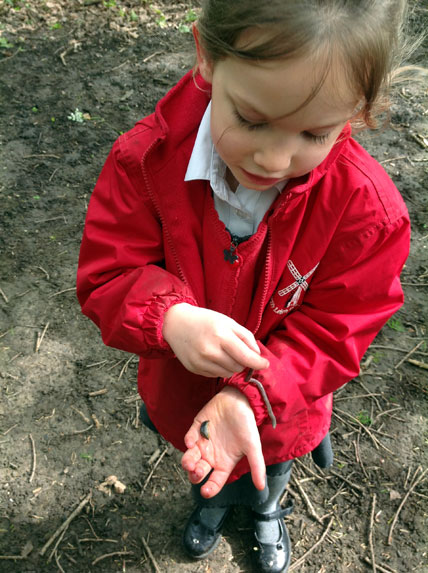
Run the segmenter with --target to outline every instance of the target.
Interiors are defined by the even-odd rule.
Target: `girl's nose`
[[[293,154],[293,152],[290,145],[283,143],[269,146],[265,146],[258,149],[254,154],[253,158],[255,163],[267,174],[271,176],[283,176],[285,171],[289,168]]]

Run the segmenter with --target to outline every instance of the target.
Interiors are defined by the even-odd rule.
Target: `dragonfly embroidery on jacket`
[[[278,295],[282,297],[294,291],[295,291],[292,297],[284,308],[277,307],[272,297],[270,301],[270,305],[275,313],[280,314],[288,314],[293,308],[297,306],[302,295],[309,287],[307,280],[315,271],[320,263],[317,263],[314,268],[304,275],[301,274],[291,260],[288,260],[287,266],[295,281],[283,289],[278,291]]]

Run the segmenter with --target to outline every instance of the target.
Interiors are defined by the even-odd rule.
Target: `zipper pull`
[[[237,246],[236,244],[232,242],[230,248],[223,251],[224,253],[224,260],[233,264],[238,260],[238,256],[233,252],[235,251]]]

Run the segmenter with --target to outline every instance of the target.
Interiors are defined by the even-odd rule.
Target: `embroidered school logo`
[[[284,308],[279,308],[275,303],[272,296],[270,301],[270,305],[274,312],[281,315],[287,314],[296,307],[298,306],[305,292],[309,287],[307,280],[315,271],[320,263],[317,263],[314,268],[304,275],[301,274],[291,260],[288,260],[287,266],[295,281],[283,289],[279,290],[277,294],[281,297],[288,295],[294,291],[293,295]]]

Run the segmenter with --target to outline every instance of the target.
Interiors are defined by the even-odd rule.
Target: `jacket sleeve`
[[[152,203],[145,195],[142,185],[142,173],[139,161],[131,161],[119,139],[113,147],[95,187],[89,205],[81,247],[77,276],[77,295],[83,311],[100,329],[104,343],[110,346],[147,357],[156,357],[173,353],[162,336],[163,315],[169,307],[180,302],[196,304],[191,292],[181,279],[166,270],[162,227]]]
[[[332,392],[359,374],[359,362],[373,339],[385,323],[403,304],[403,296],[399,276],[408,254],[410,229],[407,213],[402,213],[394,222],[382,223],[358,236],[338,237],[330,246],[319,266],[300,307],[286,317],[281,324],[263,343],[259,342],[262,355],[270,361],[269,369],[255,373],[254,377],[262,383],[278,421],[286,422],[318,399]],[[241,390],[248,398],[255,413],[258,425],[267,421],[267,409],[257,388],[245,382],[245,377],[242,373],[233,376],[228,382]]]

